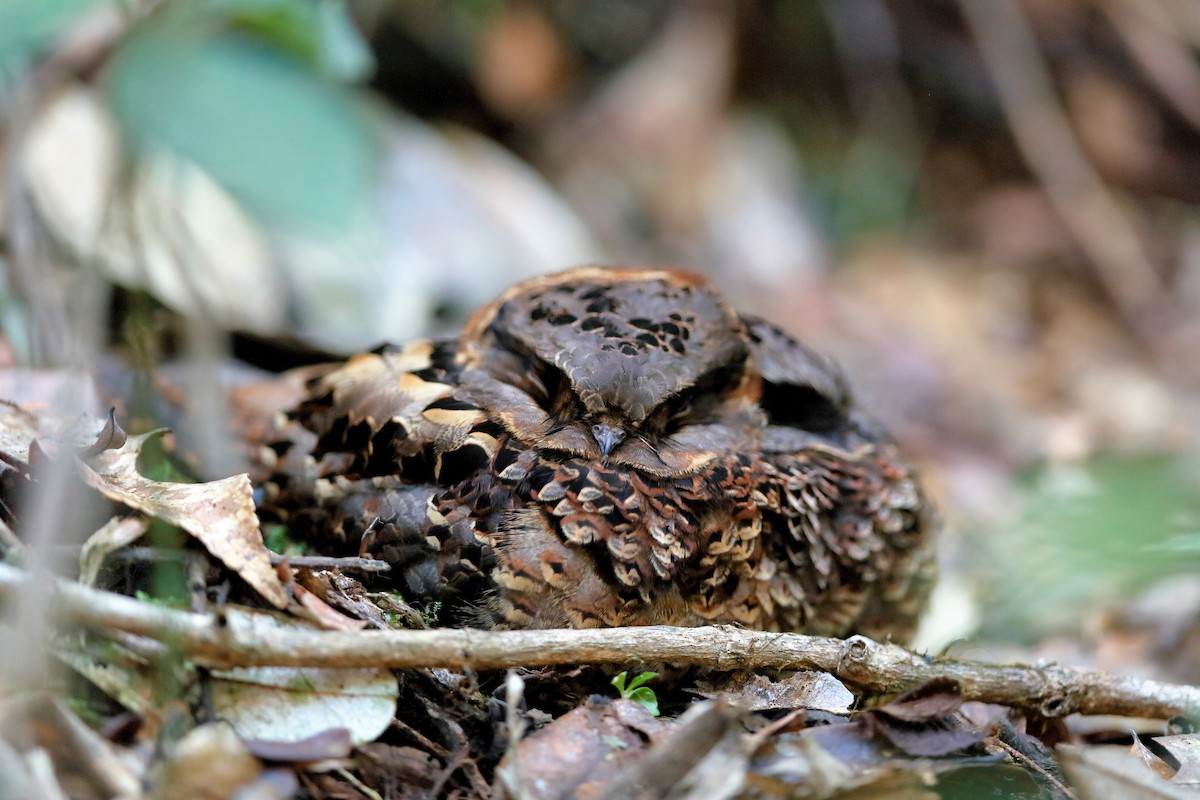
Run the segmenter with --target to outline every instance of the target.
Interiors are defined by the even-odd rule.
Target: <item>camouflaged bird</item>
[[[310,380],[309,395],[290,416],[313,436],[305,452],[317,502],[307,513],[309,527],[328,527],[362,553],[391,562],[406,598],[442,602],[442,620],[454,624],[505,628],[734,623],[748,628],[909,638],[933,581],[932,517],[914,476],[880,428],[859,414],[837,369],[769,322],[735,313],[717,291],[697,275],[676,271],[586,268],[521,283],[475,314],[459,337],[362,354]]]

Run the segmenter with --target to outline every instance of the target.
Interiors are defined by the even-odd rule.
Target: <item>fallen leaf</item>
[[[336,570],[300,568],[295,573],[295,582],[333,607],[354,618],[365,621],[369,626],[384,629],[402,627],[415,629],[428,627],[418,611],[407,604],[396,594],[379,593],[367,594],[360,582]]]
[[[153,681],[147,668],[134,668],[94,658],[81,653],[71,652],[55,652],[57,657],[93,684],[118,702],[124,708],[134,712],[143,712],[152,707],[154,691]]]
[[[1123,746],[1089,746],[1061,745],[1058,749],[1058,759],[1072,786],[1083,800],[1110,800],[1114,798],[1141,798],[1145,800],[1183,800],[1187,798],[1194,800],[1196,793],[1194,788],[1176,785],[1161,778],[1148,768],[1132,748]]]
[[[289,562],[286,558],[275,565],[276,574],[287,590],[297,602],[298,608],[295,604],[289,609],[299,617],[306,619],[328,630],[361,630],[369,624],[367,620],[349,616],[331,606],[325,600],[296,581]]]
[[[170,748],[167,760],[158,766],[148,796],[154,800],[169,800],[173,798],[191,798],[195,800],[226,800],[239,794],[239,790],[257,780],[262,771],[262,765],[246,748],[232,729],[224,723],[211,723],[192,729]]]
[[[395,713],[399,690],[396,678],[389,670],[363,669],[327,669],[276,667],[256,667],[212,671],[212,703],[217,716],[228,721],[243,738],[293,743],[339,728],[348,729],[350,741],[357,744],[373,741],[389,726]]]
[[[605,789],[604,800],[629,797],[678,797],[682,800],[726,800],[743,792],[752,748],[747,746],[744,712],[718,700],[694,704],[672,724],[665,734],[653,738],[649,750],[635,763],[622,769]]]
[[[427,792],[437,783],[439,775],[443,772],[442,766],[427,753],[410,746],[397,746],[375,742],[357,748],[356,756],[358,771],[368,785],[380,785],[387,781],[404,787],[415,796],[420,792]],[[479,796],[487,796],[480,791]]]
[[[1161,757],[1146,745],[1141,738],[1135,732],[1133,744],[1131,748],[1132,752],[1138,756],[1144,764],[1162,779],[1169,780],[1175,775],[1176,769],[1174,765],[1169,764]]]
[[[159,152],[122,167],[120,132],[110,114],[111,106],[93,90],[65,81],[50,102],[41,107],[31,126],[22,161],[27,172],[31,193],[49,226],[73,252],[117,283],[142,288],[170,307],[186,312],[202,307],[222,325],[261,331],[279,330],[289,298],[261,233],[225,189],[201,168]],[[111,203],[120,195],[122,213],[114,216]],[[185,251],[176,246],[186,240]]]
[[[292,590],[298,602],[308,614],[309,618],[325,629],[349,631],[364,629],[369,624],[366,620],[352,618],[332,607],[319,597],[298,584],[292,583]]]
[[[347,728],[331,728],[300,740],[284,741],[261,739],[244,739],[244,743],[251,754],[263,760],[296,763],[312,762],[330,759],[346,758],[350,755],[352,747],[350,732]]]
[[[85,449],[79,456],[85,460],[106,450],[119,449],[127,442],[127,434],[116,421],[116,408],[112,407],[109,411],[107,420],[92,444]]]
[[[1173,784],[1193,786],[1200,784],[1200,734],[1185,734],[1153,737],[1153,742],[1165,749],[1173,756],[1178,763],[1178,769],[1172,768],[1168,774],[1163,776],[1170,779]],[[1135,740],[1137,744],[1141,744],[1140,740]]]
[[[886,705],[874,710],[878,714],[886,716],[897,721],[912,722],[925,722],[954,713],[962,706],[961,689],[957,681],[947,678],[935,678],[903,693]]]
[[[869,733],[883,738],[909,755],[923,757],[944,756],[964,749],[984,739],[990,732],[990,726],[975,726],[958,712],[962,703],[961,690],[957,682],[950,679],[935,678],[901,695],[885,706],[862,712],[857,719]]]
[[[30,460],[30,450],[38,440],[49,441],[51,447],[60,446],[74,450],[86,449],[97,440],[106,423],[100,417],[68,415],[54,408],[31,403],[24,406],[5,399],[0,394],[0,450],[10,461],[27,464]],[[0,373],[0,377],[10,376],[12,371]]]
[[[1200,784],[1200,735],[1196,734],[1157,737],[1155,741],[1169,750],[1180,763],[1180,767],[1173,779],[1173,783],[1180,784],[1195,785]]]
[[[199,540],[210,553],[239,575],[265,599],[279,609],[288,605],[287,593],[271,565],[268,551],[264,545],[252,496],[252,487],[248,476],[243,474],[205,483],[190,484],[149,480],[137,471],[137,461],[143,445],[166,432],[160,430],[129,438],[125,445],[115,450],[106,450],[81,463],[82,479],[111,500],[176,525]]]
[[[660,722],[635,701],[595,698],[567,713],[523,739],[517,748],[506,755],[497,770],[501,785],[512,788],[511,794],[529,800],[546,800],[563,797],[584,798],[599,797],[619,773],[615,765],[629,766],[645,753],[648,739],[659,735],[669,727],[667,723]]]

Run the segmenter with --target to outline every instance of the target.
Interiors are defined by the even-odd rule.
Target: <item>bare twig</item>
[[[1053,89],[1047,64],[1017,0],[958,0],[986,66],[995,81],[998,96],[1019,147],[1054,208],[1093,264],[1097,275],[1130,328],[1148,344],[1153,344],[1170,299],[1133,220],[1107,187],[1083,151]]]
[[[84,772],[103,797],[133,798],[139,795],[139,782],[130,767],[121,760],[105,741],[59,701],[48,696],[40,696],[35,702],[34,709],[44,722],[53,727],[61,738],[62,745],[69,754],[73,763]]]
[[[685,629],[660,626],[590,630],[485,631],[454,629],[419,631],[313,631],[284,629],[276,625],[257,625],[240,615],[218,618],[155,606],[120,595],[56,581],[50,607],[57,618],[102,632],[123,631],[166,642],[202,666],[217,667],[268,665],[291,666],[408,668],[449,667],[500,669],[521,666],[591,663],[669,663],[703,665],[723,669],[811,669],[826,672],[867,693],[895,693],[939,675],[957,680],[965,698],[1035,710],[1050,717],[1074,713],[1161,717],[1200,713],[1200,688],[1057,666],[1001,666],[921,656],[895,645],[882,644],[857,636],[844,641],[814,636],[747,631],[728,626]],[[16,568],[0,564],[0,601],[29,591],[31,580]]]
[[[998,724],[997,735],[989,740],[992,745],[1006,753],[1013,763],[1022,765],[1036,775],[1039,781],[1054,800],[1078,800],[1078,796],[1067,784],[1061,769],[1054,760],[1052,752],[1035,739],[1017,733],[1015,726],[1011,722],[1001,719]]]
[[[272,565],[286,562],[292,567],[298,567],[318,569],[336,569],[366,573],[383,573],[391,571],[391,566],[388,562],[376,559],[357,557],[305,556],[283,555],[272,553],[270,557]]]
[[[523,700],[524,690],[524,680],[513,670],[509,670],[505,683],[506,723],[509,749],[507,759],[497,768],[497,777],[509,795],[517,800],[533,800],[532,795],[526,785],[519,744],[526,730],[526,725],[520,714],[520,706]]]
[[[1111,18],[1113,31],[1123,38],[1130,53],[1148,79],[1174,110],[1194,127],[1200,130],[1200,69],[1186,39],[1186,33],[1177,29],[1167,10],[1157,4],[1125,0],[1108,0],[1099,6]]]
[[[270,553],[270,564],[275,565],[286,563],[293,568],[332,569],[370,573],[384,573],[391,570],[391,566],[388,562],[376,559],[356,557],[312,556],[301,556]],[[106,556],[111,560],[140,561],[182,561],[189,562],[193,559],[201,559],[198,552],[175,548],[143,547],[125,547]]]

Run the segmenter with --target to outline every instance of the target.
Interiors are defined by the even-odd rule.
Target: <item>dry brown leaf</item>
[[[318,596],[297,584],[293,584],[292,589],[299,603],[307,613],[308,617],[323,628],[330,630],[352,631],[364,629],[368,624],[366,620],[352,618],[332,607]]]
[[[275,573],[299,606],[294,605],[289,609],[297,616],[310,621],[325,629],[350,631],[364,629],[368,624],[368,620],[349,616],[327,603],[324,599],[296,581],[288,560],[284,560],[275,565]]]
[[[118,449],[126,443],[128,435],[116,421],[116,407],[111,407],[108,413],[107,419],[102,429],[97,435],[95,441],[79,454],[81,458],[87,459],[109,449]]]
[[[226,800],[257,780],[263,770],[260,761],[250,754],[231,727],[223,723],[211,723],[193,729],[181,738],[169,752],[168,760],[159,766],[149,797],[155,800],[167,800],[171,798],[193,798],[197,800]]]
[[[956,712],[962,705],[961,687],[956,681],[946,678],[935,678],[905,692],[886,705],[874,710],[874,712],[898,721],[916,723],[926,722]]]
[[[1058,747],[1058,760],[1081,800],[1109,800],[1113,798],[1138,798],[1168,800],[1197,797],[1194,788],[1176,785],[1164,780],[1149,769],[1131,747],[1117,746],[1094,746],[1088,747],[1065,745]]]
[[[1131,749],[1145,765],[1161,778],[1165,780],[1170,780],[1176,772],[1173,766],[1169,765],[1143,742],[1141,738],[1134,734],[1134,741]]]
[[[1176,785],[1189,786],[1193,787],[1200,783],[1200,733],[1153,737],[1153,742],[1166,749],[1178,762],[1178,768],[1167,764],[1144,745],[1140,739],[1135,739],[1135,746],[1151,766],[1161,775]],[[1164,773],[1151,760],[1166,769]]]
[[[117,651],[122,657],[98,657],[81,650],[61,646],[51,649],[55,657],[117,702],[124,708],[137,714],[150,712],[160,705],[156,702],[156,676],[153,670],[142,660],[135,656]]]
[[[887,705],[862,712],[857,719],[867,733],[883,738],[909,755],[921,757],[933,757],[949,755],[983,740],[991,731],[990,727],[977,727],[957,712],[962,703],[961,688],[955,680],[944,678],[935,678],[904,693]]]
[[[288,595],[270,563],[269,554],[263,542],[252,496],[252,487],[248,475],[242,474],[206,483],[190,484],[154,481],[146,478],[137,471],[137,460],[144,443],[164,433],[160,430],[130,438],[121,449],[104,451],[81,463],[80,471],[84,481],[111,500],[176,525],[199,540],[210,553],[239,575],[265,599],[279,609],[288,606]]]
[[[1155,741],[1167,749],[1180,763],[1180,767],[1173,779],[1174,783],[1194,786],[1200,783],[1200,735],[1196,734],[1177,735],[1157,737]]]
[[[648,740],[661,735],[668,727],[634,701],[593,699],[526,737],[515,751],[504,757],[497,774],[508,773],[509,782],[518,785],[524,798],[535,800],[564,797],[598,798],[619,773],[615,765],[629,766],[645,754]]]
[[[31,460],[30,450],[37,447],[38,440],[45,446],[55,450],[62,448],[79,450],[87,448],[96,442],[106,425],[106,419],[89,415],[79,416],[68,414],[56,408],[33,403],[19,404],[5,399],[4,395],[0,395],[0,451],[13,461],[27,463]],[[0,378],[11,376],[12,371],[0,373]]]

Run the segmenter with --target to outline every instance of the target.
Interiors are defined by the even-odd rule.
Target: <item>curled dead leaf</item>
[[[126,443],[128,437],[126,433],[117,422],[115,416],[116,408],[111,406],[106,423],[92,443],[79,454],[85,460],[106,450],[119,449]]]
[[[629,766],[644,755],[649,742],[665,733],[670,728],[634,701],[593,699],[526,737],[515,750],[506,755],[497,772],[508,779],[504,783],[517,791],[500,796],[509,797],[513,794],[534,800],[546,798],[599,796],[618,776],[613,763]]]
[[[896,697],[892,702],[875,710],[876,713],[898,721],[921,723],[951,714],[958,710],[962,704],[961,688],[957,681],[949,678],[935,678],[909,690]]]
[[[243,739],[244,744],[252,755],[267,761],[300,763],[342,758],[350,755],[352,744],[350,731],[346,728],[331,728],[300,740],[290,741],[281,741],[270,739]]]
[[[174,524],[199,540],[209,552],[241,577],[272,605],[283,609],[288,603],[288,595],[271,565],[268,551],[264,545],[252,496],[252,487],[248,476],[243,474],[205,483],[190,484],[150,480],[137,471],[138,457],[145,443],[165,433],[159,430],[129,438],[122,447],[103,451],[78,464],[82,480],[109,499],[146,514]]]
[[[990,732],[990,728],[971,724],[958,710],[962,704],[961,689],[957,681],[945,678],[935,678],[901,695],[885,706],[862,712],[858,719],[868,732],[884,739],[911,756],[926,757],[942,756],[962,750],[983,740]]]

